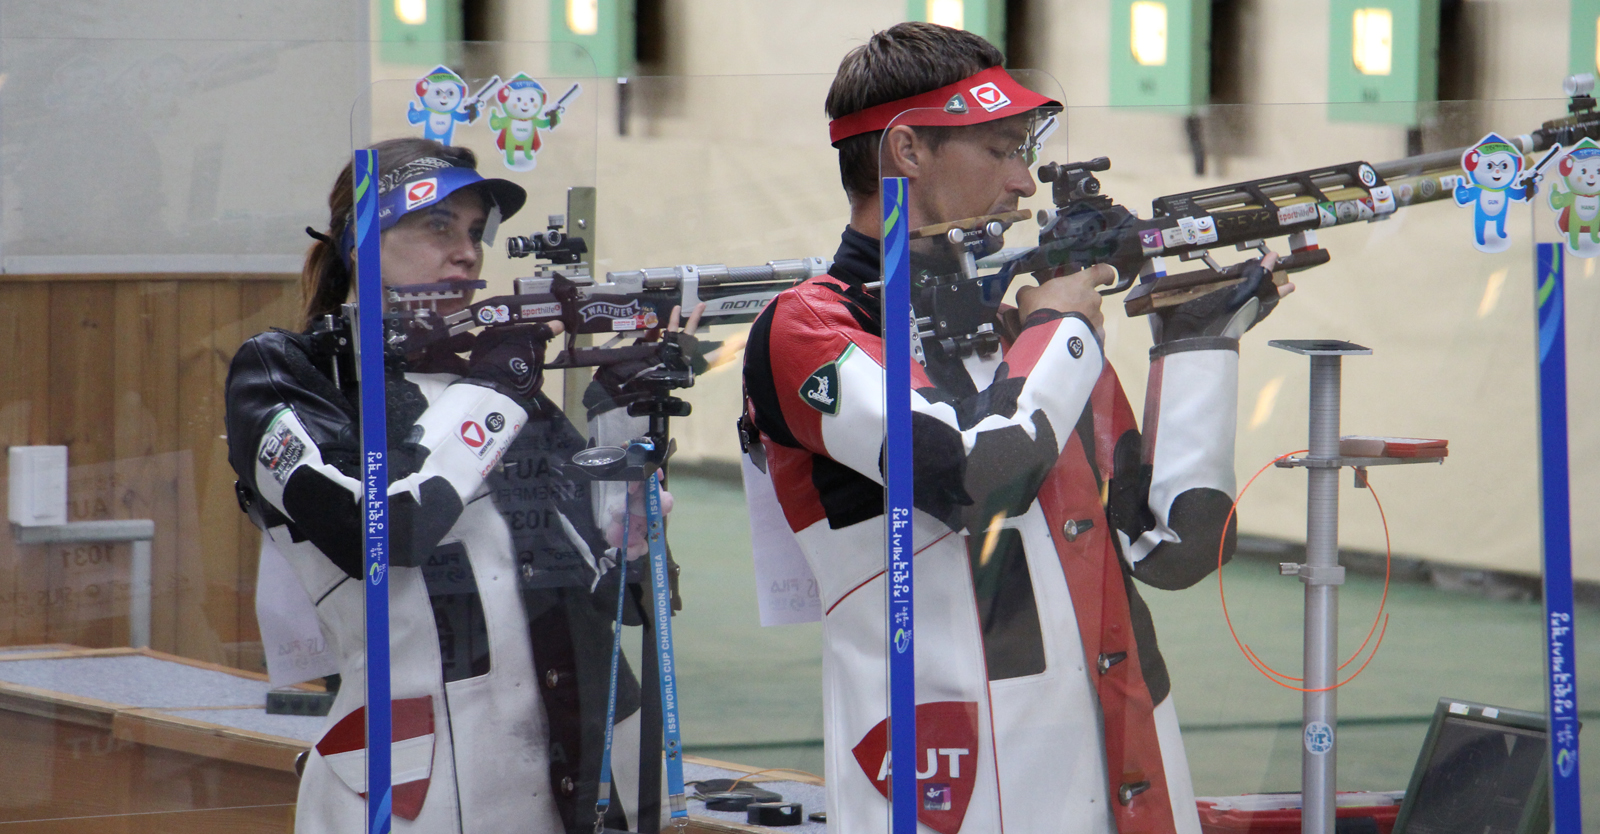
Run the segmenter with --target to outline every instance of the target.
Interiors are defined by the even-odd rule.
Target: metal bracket
[[[1298,576],[1305,585],[1342,585],[1345,581],[1345,568],[1341,566],[1313,566],[1299,563],[1285,562],[1279,564],[1280,575],[1287,576]]]

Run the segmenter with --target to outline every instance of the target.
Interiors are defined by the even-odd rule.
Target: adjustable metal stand
[[[1299,577],[1305,585],[1303,681],[1302,820],[1302,834],[1334,834],[1336,803],[1336,691],[1338,664],[1338,586],[1344,583],[1345,570],[1338,562],[1338,474],[1340,468],[1409,463],[1438,463],[1439,458],[1349,458],[1340,456],[1341,357],[1372,354],[1371,349],[1347,342],[1331,340],[1274,340],[1268,345],[1311,357],[1308,456],[1280,461],[1277,466],[1308,468],[1308,492],[1306,564],[1282,563],[1280,573]]]

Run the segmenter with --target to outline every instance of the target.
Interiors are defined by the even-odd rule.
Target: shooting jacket
[[[941,832],[1199,832],[1198,821],[1167,678],[1149,613],[1132,580],[1170,589],[1191,586],[1216,566],[1231,502],[1237,377],[1236,341],[1220,339],[1179,343],[1153,353],[1143,436],[1093,329],[1079,315],[1040,312],[995,356],[957,361],[934,356],[913,368],[915,626],[920,830]],[[848,229],[831,273],[778,295],[753,326],[744,367],[748,413],[759,431],[767,469],[789,529],[819,583],[823,616],[825,729],[829,823],[851,832],[886,831],[886,608],[882,457],[884,405],[879,303],[862,285],[877,278],[878,242]]]
[[[390,370],[387,380],[390,484],[390,645],[394,732],[392,754],[395,832],[591,832],[606,711],[614,591],[591,594],[595,558],[605,545],[590,519],[585,488],[550,476],[549,464],[582,447],[583,440],[554,405],[542,397],[527,410],[510,396],[451,374]],[[337,652],[342,683],[321,738],[305,763],[295,815],[298,833],[364,831],[366,648],[359,432],[354,390],[340,391],[303,336],[275,330],[247,340],[232,362],[227,383],[229,461],[238,475],[241,503],[285,556],[316,606],[324,635]],[[635,759],[617,756],[615,782],[622,797],[637,797]],[[617,715],[633,716],[638,706],[638,685],[624,666]],[[638,750],[636,716],[618,723],[616,750]]]

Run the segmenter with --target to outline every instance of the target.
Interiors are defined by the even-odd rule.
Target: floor
[[[681,572],[683,611],[675,621],[686,749],[692,753],[764,767],[784,767],[822,773],[820,627],[816,624],[762,628],[757,615],[742,492],[737,484],[678,476],[671,487],[677,499],[669,533]],[[1338,778],[1340,790],[1392,790],[1405,788],[1437,699],[1444,696],[1542,712],[1542,608],[1537,602],[1493,600],[1413,582],[1391,584],[1386,607],[1388,622],[1381,648],[1360,676],[1339,691],[1341,726]],[[1298,790],[1300,695],[1269,682],[1248,664],[1228,632],[1214,577],[1184,592],[1146,591],[1168,666],[1198,795]],[[1272,667],[1298,674],[1303,593],[1297,580],[1280,577],[1270,561],[1238,559],[1224,571],[1230,615],[1241,638]],[[1353,575],[1341,591],[1341,651],[1348,656],[1367,634],[1384,588],[1381,578]],[[1600,821],[1600,737],[1591,732],[1583,745],[1585,817]],[[1600,610],[1583,608],[1579,613],[1579,672],[1597,669],[1600,651],[1591,635],[1600,635]],[[1579,704],[1588,724],[1600,717],[1600,675],[1591,675],[1580,684]]]

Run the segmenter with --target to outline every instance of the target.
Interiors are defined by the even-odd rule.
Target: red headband
[[[922,126],[961,126],[978,124],[1028,112],[1043,106],[1061,107],[1060,103],[1022,86],[1001,67],[992,67],[955,83],[916,95],[878,105],[843,116],[829,123],[830,141],[833,145],[853,136],[885,129],[892,123]]]

